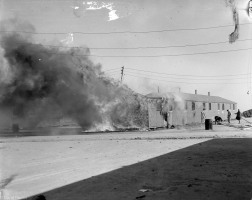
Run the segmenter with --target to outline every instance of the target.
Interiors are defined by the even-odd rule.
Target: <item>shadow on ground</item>
[[[135,199],[154,200],[180,199],[197,200],[207,199],[222,200],[228,199],[233,200],[252,199],[252,139],[243,139],[216,139],[195,145],[164,155],[142,162],[116,170],[56,189],[44,193],[47,200],[131,200]]]

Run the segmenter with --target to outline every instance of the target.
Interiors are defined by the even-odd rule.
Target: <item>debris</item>
[[[243,127],[242,130],[251,130],[252,129],[252,125],[251,127]]]
[[[239,37],[239,22],[238,13],[236,9],[237,8],[233,8],[233,19],[235,23],[235,29],[229,36],[229,43],[234,43]]]
[[[1,180],[0,185],[0,189],[4,189],[8,184],[12,182],[17,175],[15,174],[12,175],[8,178]]]
[[[142,195],[135,198],[138,199],[145,198],[146,196],[147,195]]]
[[[242,113],[242,117],[243,116],[246,118],[252,117],[252,109],[248,110],[247,110]],[[243,117],[243,119],[244,119],[244,118]]]
[[[236,7],[235,0],[224,0],[226,1],[226,5],[230,7],[231,7],[233,15],[233,20],[235,24],[235,29],[229,36],[229,43],[233,43],[238,39],[239,35],[239,19],[238,12]]]
[[[151,190],[149,189],[140,189],[139,192],[149,192]]]
[[[173,124],[170,128],[170,129],[174,129],[175,127]]]

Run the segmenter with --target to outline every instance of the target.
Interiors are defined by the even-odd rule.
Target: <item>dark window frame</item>
[[[207,103],[203,102],[203,109],[206,110],[206,104]]]
[[[209,103],[209,110],[211,110],[211,103]]]
[[[192,101],[192,110],[195,110],[196,108],[196,106],[194,105],[196,105],[194,101]]]
[[[223,102],[222,106],[222,110],[225,110],[225,106]]]

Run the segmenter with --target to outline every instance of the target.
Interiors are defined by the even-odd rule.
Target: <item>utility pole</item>
[[[124,65],[121,70],[121,83],[122,83],[124,72]]]

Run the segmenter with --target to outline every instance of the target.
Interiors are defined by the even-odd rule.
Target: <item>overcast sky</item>
[[[228,36],[234,29],[231,8],[227,6],[224,0],[137,0],[96,1],[62,0],[1,0],[1,19],[6,19],[16,17],[20,19],[29,21],[36,29],[37,33],[67,33],[63,34],[34,35],[35,41],[48,45],[61,43],[66,46],[88,46],[91,51],[91,59],[96,63],[101,63],[104,71],[111,70],[106,73],[115,78],[119,78],[121,67],[125,67],[124,83],[136,91],[145,94],[152,92],[158,92],[158,86],[161,92],[177,91],[179,87],[182,92],[193,93],[196,88],[199,94],[206,94],[211,91],[211,95],[218,96],[237,102],[240,110],[252,109],[251,75],[239,75],[251,73],[252,63],[252,50],[228,51],[230,50],[247,49],[252,47],[252,41],[246,39],[251,39],[252,25],[247,24],[252,22],[246,11],[248,0],[237,1],[237,6],[240,22],[239,40],[232,44],[228,44]],[[95,33],[110,33],[106,34],[71,34],[72,32]],[[139,47],[167,47],[165,48],[149,48],[127,49]],[[121,49],[96,49],[98,48],[123,48]],[[109,57],[95,57],[99,55]],[[196,45],[198,46],[185,46],[186,45]],[[197,45],[198,44],[209,44],[207,45]],[[149,71],[157,73],[143,72]]]

